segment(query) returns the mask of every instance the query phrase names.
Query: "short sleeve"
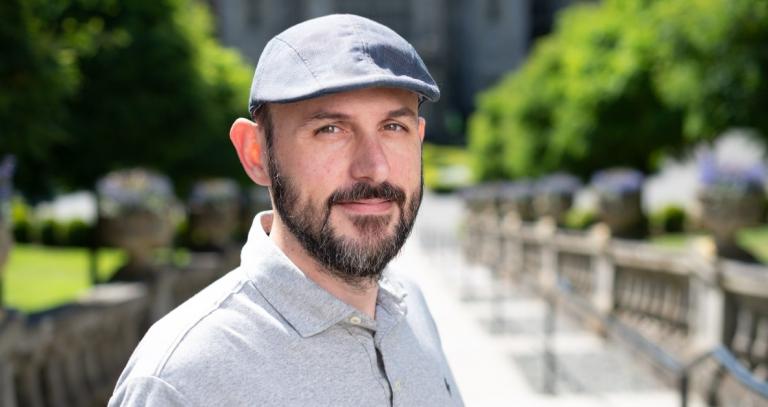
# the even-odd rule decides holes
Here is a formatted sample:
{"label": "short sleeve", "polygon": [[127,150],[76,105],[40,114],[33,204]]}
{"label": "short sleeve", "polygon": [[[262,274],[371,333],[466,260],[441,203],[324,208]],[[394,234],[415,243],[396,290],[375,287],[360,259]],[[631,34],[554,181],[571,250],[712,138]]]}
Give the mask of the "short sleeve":
{"label": "short sleeve", "polygon": [[135,406],[164,407],[174,407],[191,406],[190,402],[170,384],[159,378],[152,376],[144,376],[131,378],[120,384],[111,397],[108,406],[111,407],[131,407]]}

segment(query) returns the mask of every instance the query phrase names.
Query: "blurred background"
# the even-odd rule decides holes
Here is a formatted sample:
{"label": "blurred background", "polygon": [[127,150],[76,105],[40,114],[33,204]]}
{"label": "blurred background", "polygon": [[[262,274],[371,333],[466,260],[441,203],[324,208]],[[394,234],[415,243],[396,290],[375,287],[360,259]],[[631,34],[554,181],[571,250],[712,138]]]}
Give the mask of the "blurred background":
{"label": "blurred background", "polygon": [[423,107],[428,125],[423,153],[426,196],[414,235],[397,262],[420,280],[443,334],[444,345],[468,405],[768,405],[768,159],[768,2],[761,0],[132,0],[4,0],[0,5],[0,317],[0,406],[103,405],[130,353],[148,325],[239,263],[239,250],[255,213],[270,208],[268,193],[246,178],[227,137],[233,119],[247,116],[247,100],[255,63],[268,40],[289,26],[312,17],[339,12],[363,15],[391,27],[415,45],[442,91],[441,102]]}

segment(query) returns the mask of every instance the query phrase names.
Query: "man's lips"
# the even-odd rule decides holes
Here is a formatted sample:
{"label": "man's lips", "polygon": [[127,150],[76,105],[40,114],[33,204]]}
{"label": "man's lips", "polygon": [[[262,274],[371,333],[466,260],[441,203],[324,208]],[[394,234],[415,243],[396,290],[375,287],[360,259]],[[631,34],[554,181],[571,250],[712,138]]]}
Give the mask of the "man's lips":
{"label": "man's lips", "polygon": [[340,202],[335,204],[348,211],[359,214],[379,214],[387,212],[394,205],[393,201],[382,199],[364,199],[360,200]]}

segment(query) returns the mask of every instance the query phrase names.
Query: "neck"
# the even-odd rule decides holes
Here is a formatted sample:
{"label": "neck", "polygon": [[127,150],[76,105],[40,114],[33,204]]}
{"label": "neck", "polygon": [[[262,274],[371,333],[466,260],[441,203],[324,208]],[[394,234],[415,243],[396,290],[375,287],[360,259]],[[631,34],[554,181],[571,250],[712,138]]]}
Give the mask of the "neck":
{"label": "neck", "polygon": [[298,268],[311,280],[335,297],[374,319],[376,302],[378,291],[378,283],[374,281],[361,285],[350,284],[332,275],[307,252],[293,234],[289,232],[275,212],[272,218],[271,230],[265,227],[269,232],[269,237]]}

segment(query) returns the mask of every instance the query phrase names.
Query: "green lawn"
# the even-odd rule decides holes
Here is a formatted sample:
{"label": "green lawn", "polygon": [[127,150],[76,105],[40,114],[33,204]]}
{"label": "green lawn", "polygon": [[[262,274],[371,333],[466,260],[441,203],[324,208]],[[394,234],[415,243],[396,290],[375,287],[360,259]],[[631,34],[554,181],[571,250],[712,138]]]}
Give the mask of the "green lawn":
{"label": "green lawn", "polygon": [[[80,295],[90,287],[89,266],[89,255],[87,249],[77,248],[58,248],[18,244],[12,249],[9,260],[4,269],[3,286],[3,300],[5,305],[27,312],[37,311],[68,302]],[[118,249],[101,249],[98,255],[99,280],[104,282],[124,262],[124,255]]]}
{"label": "green lawn", "polygon": [[739,237],[740,242],[746,247],[750,249],[763,264],[768,264],[768,226],[765,227],[749,229],[742,232]]}
{"label": "green lawn", "polygon": [[[768,264],[768,226],[762,226],[762,227],[746,229],[739,233],[738,239],[742,246],[749,250],[753,254],[763,263]],[[667,234],[658,236],[651,238],[652,242],[665,246],[670,247],[682,248],[693,238],[701,235],[689,234]]]}

